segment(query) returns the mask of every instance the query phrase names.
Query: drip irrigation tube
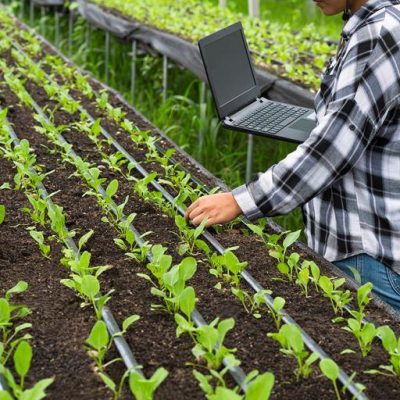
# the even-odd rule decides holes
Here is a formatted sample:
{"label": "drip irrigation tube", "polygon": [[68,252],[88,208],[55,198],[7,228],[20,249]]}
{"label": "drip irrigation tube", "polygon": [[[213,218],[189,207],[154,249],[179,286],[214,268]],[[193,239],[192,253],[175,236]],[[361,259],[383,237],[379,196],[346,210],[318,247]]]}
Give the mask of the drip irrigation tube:
{"label": "drip irrigation tube", "polygon": [[[316,353],[320,359],[330,358],[321,347],[300,327],[292,317],[283,310],[283,322],[295,325],[301,330],[303,339],[305,344],[311,351]],[[147,177],[149,174],[125,149],[115,138],[102,127],[100,127],[101,132],[104,137],[110,140],[113,146],[124,155],[129,162],[133,163],[134,167],[143,177]],[[339,380],[353,396],[360,400],[367,400],[367,396],[361,392],[354,383],[350,383],[350,377],[346,374],[344,370],[340,368],[339,375]],[[179,213],[183,215],[185,211],[182,207],[175,204],[174,199],[159,183],[153,180],[150,184],[165,197],[166,200],[177,209]],[[256,292],[260,292],[264,289],[256,279],[248,271],[243,271],[241,274],[243,278],[252,289]],[[203,236],[219,254],[225,253],[225,248],[221,245],[217,239],[212,236],[210,232],[204,231]],[[273,308],[273,298],[265,293],[264,300]],[[38,105],[33,101],[34,107],[38,113],[48,120]],[[131,228],[135,235],[137,242],[141,242],[140,236],[132,224]],[[103,196],[105,195],[105,191],[100,186],[99,193]],[[58,138],[65,143],[68,143],[59,133]],[[88,113],[88,118],[93,122],[96,120]],[[74,158],[76,155],[72,149],[71,154]],[[80,106],[79,110],[81,113],[84,109]]]}
{"label": "drip irrigation tube", "polygon": [[0,391],[7,391],[11,396],[11,392],[10,394],[9,389],[3,375],[1,373],[0,376]]}
{"label": "drip irrigation tube", "polygon": [[[139,366],[128,344],[123,336],[113,336],[117,333],[122,331],[121,330],[116,322],[110,309],[106,306],[104,306],[101,314],[109,332],[128,370],[134,369],[142,375],[143,375]],[[54,205],[46,189],[40,181],[37,186],[40,191],[41,197],[48,202],[49,206],[53,207]],[[8,132],[13,141],[14,145],[18,145],[20,143],[19,139],[11,125],[8,121],[6,121]],[[67,243],[76,255],[79,254],[78,248],[72,238],[67,238]],[[46,118],[44,114],[40,113],[45,118]]]}
{"label": "drip irrigation tube", "polygon": [[[113,337],[118,350],[122,349],[121,356],[124,360],[125,364],[128,368],[132,368],[132,364],[136,370],[142,374],[134,357],[128,345],[122,336]],[[246,376],[243,370],[239,367],[231,367],[228,362],[224,357],[223,364],[228,367],[228,370],[232,377],[242,390],[246,393],[247,387],[245,380]],[[109,309],[104,305],[102,316],[107,325],[110,335],[121,331],[116,323]],[[198,327],[206,324],[205,320],[197,310],[194,310],[192,317],[193,320]],[[144,243],[140,234],[131,223],[129,226],[135,236],[135,241],[142,247]],[[39,114],[45,119],[47,123],[51,123],[47,117],[43,112],[39,105],[31,98],[32,104],[38,114]],[[106,192],[101,185],[96,189],[103,198],[107,196]],[[64,144],[69,144],[59,132],[57,135],[58,140]],[[117,206],[114,201],[111,200],[111,208],[115,215],[117,213]],[[71,156],[75,158],[78,157],[72,148],[70,151]],[[148,252],[147,257],[150,263],[152,260],[152,254]],[[121,219],[126,222],[124,214]],[[47,194],[43,186],[43,192]],[[13,136],[15,137],[15,132]]]}

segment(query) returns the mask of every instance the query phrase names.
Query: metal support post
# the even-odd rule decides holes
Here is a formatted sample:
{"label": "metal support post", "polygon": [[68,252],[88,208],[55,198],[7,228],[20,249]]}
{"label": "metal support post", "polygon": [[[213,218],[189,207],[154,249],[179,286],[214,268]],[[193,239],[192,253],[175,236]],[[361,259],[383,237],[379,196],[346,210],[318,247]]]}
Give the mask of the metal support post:
{"label": "metal support post", "polygon": [[45,7],[41,7],[41,12],[40,27],[40,31],[42,36],[45,36],[45,30],[46,32],[45,25]]}
{"label": "metal support post", "polygon": [[136,81],[136,72],[137,52],[137,44],[136,39],[132,41],[131,62],[131,100],[133,105],[135,101]]}
{"label": "metal support post", "polygon": [[20,0],[20,19],[23,19],[24,15],[25,4],[25,0]]}
{"label": "metal support post", "polygon": [[73,13],[71,9],[69,10],[68,29],[68,53],[70,57],[72,54],[72,44],[73,26]]}
{"label": "metal support post", "polygon": [[60,28],[59,13],[57,9],[56,8],[54,13],[54,17],[55,39],[55,43],[56,47],[59,47],[60,39]]}
{"label": "metal support post", "polygon": [[34,13],[35,11],[34,4],[33,0],[30,0],[30,5],[29,3],[30,8],[29,17],[29,23],[31,27],[33,27],[34,19]]}
{"label": "metal support post", "polygon": [[168,57],[164,55],[163,58],[163,98],[164,102],[167,98],[168,82]]}
{"label": "metal support post", "polygon": [[253,158],[254,140],[254,136],[250,134],[248,138],[247,160],[246,167],[246,182],[248,182],[251,180],[252,176]]}
{"label": "metal support post", "polygon": [[107,85],[109,81],[109,65],[110,47],[110,34],[107,30],[105,33],[105,81]]}
{"label": "metal support post", "polygon": [[248,3],[249,15],[255,17],[260,17],[260,0],[248,0]]}
{"label": "metal support post", "polygon": [[227,0],[219,0],[219,6],[222,8],[226,8],[227,6]]}
{"label": "metal support post", "polygon": [[201,80],[200,87],[200,106],[205,103],[206,103],[206,83],[202,81]]}
{"label": "metal support post", "polygon": [[86,25],[85,40],[85,60],[86,64],[88,62],[88,58],[90,45],[91,27],[91,26],[87,21]]}
{"label": "metal support post", "polygon": [[206,133],[207,126],[204,122],[206,118],[206,86],[205,82],[200,82],[199,108],[199,113],[200,123],[198,135],[198,142],[197,159],[201,161],[204,160],[203,154],[204,144],[204,140]]}

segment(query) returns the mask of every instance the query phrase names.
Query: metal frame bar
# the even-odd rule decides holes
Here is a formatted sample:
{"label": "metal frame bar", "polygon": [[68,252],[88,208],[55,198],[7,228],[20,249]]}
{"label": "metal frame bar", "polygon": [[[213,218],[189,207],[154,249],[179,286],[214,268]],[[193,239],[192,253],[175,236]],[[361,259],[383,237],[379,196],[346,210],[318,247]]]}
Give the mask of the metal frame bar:
{"label": "metal frame bar", "polygon": [[164,102],[167,98],[168,94],[168,57],[165,55],[163,55],[163,72],[162,76],[163,96],[163,100]]}
{"label": "metal frame bar", "polygon": [[133,39],[132,43],[131,54],[131,98],[132,104],[135,102],[136,82],[137,73],[136,75],[137,57],[137,41]]}

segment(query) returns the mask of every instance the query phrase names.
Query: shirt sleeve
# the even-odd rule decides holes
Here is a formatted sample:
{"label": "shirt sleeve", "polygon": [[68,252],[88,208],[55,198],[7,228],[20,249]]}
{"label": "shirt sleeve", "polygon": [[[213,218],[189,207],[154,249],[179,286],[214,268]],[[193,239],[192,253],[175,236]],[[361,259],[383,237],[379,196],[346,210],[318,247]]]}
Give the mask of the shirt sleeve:
{"label": "shirt sleeve", "polygon": [[244,215],[252,221],[263,216],[271,216],[287,214],[297,207],[306,203],[351,170],[361,157],[381,126],[386,113],[398,102],[400,73],[400,52],[397,38],[399,37],[398,30],[381,25],[376,37],[353,44],[347,52],[338,76],[333,100],[329,103],[325,116],[319,119],[317,127],[313,130],[308,139],[284,159],[248,183],[233,190],[233,194]]}

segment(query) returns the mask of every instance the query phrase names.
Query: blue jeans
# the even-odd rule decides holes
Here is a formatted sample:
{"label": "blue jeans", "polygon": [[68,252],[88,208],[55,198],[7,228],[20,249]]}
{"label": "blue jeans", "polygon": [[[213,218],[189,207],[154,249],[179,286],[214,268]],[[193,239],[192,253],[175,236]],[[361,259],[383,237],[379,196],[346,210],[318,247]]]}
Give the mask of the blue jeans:
{"label": "blue jeans", "polygon": [[349,266],[357,270],[361,278],[361,284],[365,284],[367,282],[371,282],[373,285],[373,291],[384,301],[389,304],[398,311],[400,311],[400,275],[397,274],[383,264],[367,254],[363,253],[363,254],[356,255],[340,261],[333,262],[339,269],[354,278],[354,272],[347,266]]}

